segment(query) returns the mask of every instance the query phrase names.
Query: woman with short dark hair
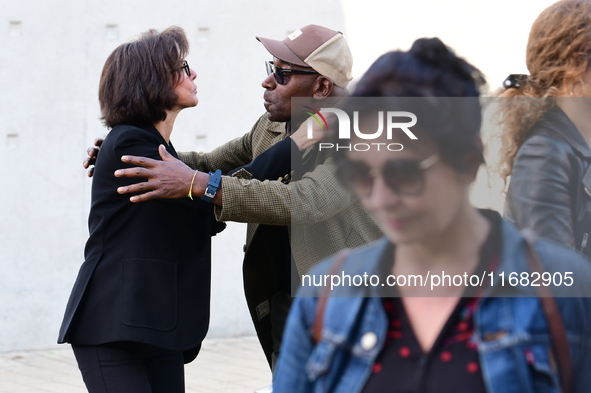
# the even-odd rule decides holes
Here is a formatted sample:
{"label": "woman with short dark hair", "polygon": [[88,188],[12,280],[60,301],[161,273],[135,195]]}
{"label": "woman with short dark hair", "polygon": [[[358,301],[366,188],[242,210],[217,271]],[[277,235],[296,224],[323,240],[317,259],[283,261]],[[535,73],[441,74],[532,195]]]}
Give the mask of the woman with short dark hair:
{"label": "woman with short dark hair", "polygon": [[156,200],[138,204],[130,202],[129,197],[116,192],[129,181],[114,176],[115,171],[126,165],[121,162],[122,155],[135,155],[159,159],[158,147],[163,144],[171,155],[178,156],[169,139],[176,117],[181,110],[198,105],[195,73],[185,61],[189,46],[184,31],[178,27],[172,27],[160,32],[151,29],[137,39],[116,48],[105,63],[100,80],[99,101],[104,124],[111,129],[101,148],[92,183],[92,202],[89,217],[90,236],[86,244],[85,258],[68,303],[58,341],[71,343],[80,369],[89,392],[162,393],[184,393],[184,363],[192,361],[197,354],[208,327],[209,315],[211,236],[219,230],[209,204],[200,200]]}
{"label": "woman with short dark hair", "polygon": [[[179,84],[187,79],[195,80],[196,76],[184,61],[189,51],[189,44],[183,30],[178,27],[172,27],[160,33],[151,30],[141,35],[137,41],[124,44],[114,50],[105,62],[99,84],[99,99],[103,121],[107,127],[112,128],[123,123],[142,124],[153,124],[166,120],[168,116],[167,111],[171,111],[179,98],[176,88]],[[192,107],[198,104],[197,96],[193,93],[195,101]],[[169,117],[169,122],[174,120]]]}

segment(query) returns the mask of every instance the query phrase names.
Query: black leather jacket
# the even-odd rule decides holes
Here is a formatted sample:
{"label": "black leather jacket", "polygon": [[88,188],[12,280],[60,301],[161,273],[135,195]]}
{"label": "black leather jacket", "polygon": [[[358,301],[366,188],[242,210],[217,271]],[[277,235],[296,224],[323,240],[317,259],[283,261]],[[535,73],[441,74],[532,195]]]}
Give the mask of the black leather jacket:
{"label": "black leather jacket", "polygon": [[561,109],[556,107],[531,129],[527,139],[518,151],[513,168],[505,208],[505,217],[521,229],[528,227],[533,229],[538,235],[575,249],[591,258],[591,170],[589,169],[591,161],[591,149],[575,126]]}

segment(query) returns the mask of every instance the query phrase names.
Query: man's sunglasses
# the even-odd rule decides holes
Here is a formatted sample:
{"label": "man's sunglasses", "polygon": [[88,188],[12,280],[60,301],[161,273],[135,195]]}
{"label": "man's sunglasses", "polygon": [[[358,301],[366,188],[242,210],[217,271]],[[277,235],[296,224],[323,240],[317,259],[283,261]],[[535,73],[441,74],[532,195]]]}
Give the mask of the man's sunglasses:
{"label": "man's sunglasses", "polygon": [[270,60],[265,62],[267,72],[267,76],[273,74],[275,80],[277,84],[281,84],[282,85],[286,83],[285,78],[285,74],[320,74],[315,71],[302,70],[292,69],[284,69],[278,66],[275,66]]}
{"label": "man's sunglasses", "polygon": [[180,69],[185,71],[188,76],[191,77],[191,73],[189,65],[187,61],[185,59],[183,63],[183,64],[180,68]]}
{"label": "man's sunglasses", "polygon": [[371,194],[375,177],[381,176],[388,187],[394,192],[400,195],[409,196],[415,196],[419,195],[423,192],[425,183],[425,176],[424,171],[440,160],[439,154],[434,154],[422,161],[404,160],[393,160],[389,161],[381,168],[372,168],[361,162],[346,160],[339,162],[337,168],[337,175],[341,183],[363,196],[367,196]]}

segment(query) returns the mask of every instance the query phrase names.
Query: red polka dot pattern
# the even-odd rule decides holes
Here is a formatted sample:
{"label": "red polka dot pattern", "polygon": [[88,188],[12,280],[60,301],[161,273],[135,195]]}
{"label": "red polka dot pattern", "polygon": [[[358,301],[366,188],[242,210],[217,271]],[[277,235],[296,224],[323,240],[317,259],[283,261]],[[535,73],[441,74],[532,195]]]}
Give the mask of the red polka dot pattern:
{"label": "red polka dot pattern", "polygon": [[[419,391],[430,393],[456,393],[460,391],[470,391],[470,393],[486,393],[478,361],[477,345],[472,341],[474,330],[473,317],[477,298],[465,298],[461,300],[445,325],[430,351],[425,352],[418,342],[403,305],[400,299],[382,299],[388,320],[385,344],[372,367],[372,376],[364,393],[382,393],[387,385],[387,391],[396,393],[400,392]],[[396,388],[391,388],[394,380],[396,380]]]}
{"label": "red polka dot pattern", "polygon": [[409,348],[407,347],[402,347],[401,349],[400,347],[399,353],[401,357],[405,358],[409,357],[411,352]]}
{"label": "red polka dot pattern", "polygon": [[452,356],[451,352],[447,351],[445,351],[441,353],[440,359],[444,362],[449,362],[451,360],[453,356]]}
{"label": "red polka dot pattern", "polygon": [[372,371],[373,373],[377,373],[381,372],[382,368],[382,367],[381,363],[375,363],[372,368]]}
{"label": "red polka dot pattern", "polygon": [[478,363],[474,362],[470,362],[466,367],[467,371],[470,373],[475,373],[479,371],[479,367]]}
{"label": "red polka dot pattern", "polygon": [[[443,324],[431,348],[425,349],[419,342],[413,325],[407,313],[403,301],[400,297],[382,298],[383,309],[387,318],[383,346],[372,365],[372,373],[360,393],[406,393],[411,392],[434,393],[456,393],[460,392],[481,393],[487,392],[479,362],[478,341],[473,341],[475,335],[474,316],[479,305],[480,296],[486,288],[482,287],[475,291],[467,290],[457,303],[454,309]],[[487,240],[480,250],[480,261],[474,273],[479,276],[485,271],[493,271],[498,267],[500,259],[499,252],[501,248],[501,217],[496,213],[492,215],[482,213],[492,224]],[[383,254],[384,261],[394,259],[394,246]]]}
{"label": "red polka dot pattern", "polygon": [[389,331],[388,333],[388,337],[395,339],[399,339],[403,337],[403,333],[400,331]]}

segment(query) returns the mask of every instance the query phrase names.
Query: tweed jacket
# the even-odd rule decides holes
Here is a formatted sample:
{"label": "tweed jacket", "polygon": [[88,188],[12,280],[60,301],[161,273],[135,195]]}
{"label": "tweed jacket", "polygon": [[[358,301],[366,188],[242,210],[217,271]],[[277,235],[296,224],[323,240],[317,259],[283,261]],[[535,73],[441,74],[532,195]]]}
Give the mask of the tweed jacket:
{"label": "tweed jacket", "polygon": [[[358,201],[353,199],[348,191],[341,186],[335,176],[335,169],[332,158],[325,152],[319,152],[314,145],[303,154],[305,173],[292,175],[299,180],[288,182],[255,180],[246,170],[238,170],[230,176],[222,176],[223,198],[223,207],[216,206],[215,213],[218,221],[233,221],[249,223],[245,248],[247,253],[259,224],[290,226],[290,240],[293,256],[300,275],[306,272],[319,261],[345,247],[355,247],[376,239],[381,236],[379,229],[363,209]],[[270,147],[286,137],[285,124],[268,120],[266,114],[259,118],[250,132],[223,145],[208,153],[179,153],[179,158],[192,168],[207,171],[221,169],[223,173],[247,164]]]}
{"label": "tweed jacket", "polygon": [[[286,226],[288,230],[292,255],[299,274],[304,274],[319,261],[343,248],[363,245],[381,236],[379,229],[355,199],[340,185],[335,176],[335,168],[331,158],[312,147],[303,153],[300,173],[294,173],[276,180],[256,180],[244,167],[227,176],[222,177],[223,207],[216,206],[215,211],[216,218],[221,221],[235,221],[248,223],[243,272],[245,294],[250,313],[262,347],[270,364],[273,350],[272,329],[270,310],[273,297],[280,289],[281,274],[277,265],[282,262],[274,260],[278,248],[283,246],[272,226]],[[250,132],[208,153],[179,153],[179,158],[193,168],[205,171],[221,169],[224,173],[247,164],[272,146],[286,138],[285,123],[270,122],[265,113],[255,124]]]}

